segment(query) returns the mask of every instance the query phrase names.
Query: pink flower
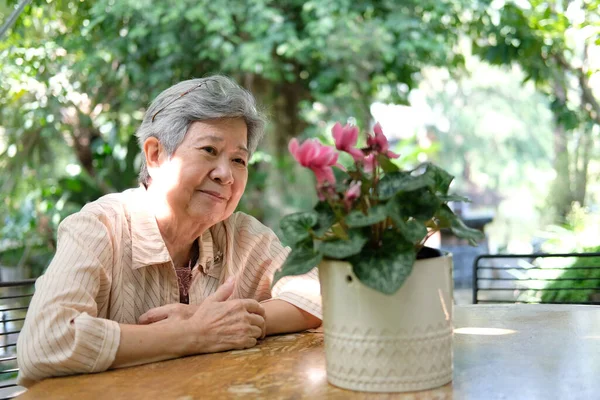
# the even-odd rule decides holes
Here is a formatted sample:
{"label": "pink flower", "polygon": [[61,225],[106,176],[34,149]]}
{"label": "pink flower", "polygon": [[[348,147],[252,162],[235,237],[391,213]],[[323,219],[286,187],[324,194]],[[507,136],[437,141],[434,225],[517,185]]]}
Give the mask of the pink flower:
{"label": "pink flower", "polygon": [[371,153],[363,159],[364,169],[365,173],[372,173],[375,168],[376,159],[374,153]]}
{"label": "pink flower", "polygon": [[357,141],[359,132],[357,126],[352,126],[348,124],[342,127],[340,123],[336,123],[332,129],[332,133],[334,138],[335,144],[337,149],[349,153],[353,157],[355,161],[363,160],[364,155],[361,150],[355,148]]}
{"label": "pink flower", "polygon": [[293,138],[289,143],[288,147],[290,152],[301,165],[312,170],[316,177],[318,185],[321,186],[327,182],[335,185],[335,178],[331,167],[337,164],[338,154],[333,147],[322,145],[317,139],[310,139],[305,141],[300,145],[297,139]]}
{"label": "pink flower", "polygon": [[355,200],[360,197],[361,191],[361,187],[362,183],[361,181],[357,181],[353,183],[352,183],[346,192],[344,196],[344,200],[345,204],[348,209],[350,208],[354,200]]}
{"label": "pink flower", "polygon": [[390,158],[398,158],[399,155],[389,150],[389,144],[387,139],[383,132],[380,124],[376,123],[373,129],[375,136],[368,135],[367,143],[371,148],[380,153],[385,154]]}

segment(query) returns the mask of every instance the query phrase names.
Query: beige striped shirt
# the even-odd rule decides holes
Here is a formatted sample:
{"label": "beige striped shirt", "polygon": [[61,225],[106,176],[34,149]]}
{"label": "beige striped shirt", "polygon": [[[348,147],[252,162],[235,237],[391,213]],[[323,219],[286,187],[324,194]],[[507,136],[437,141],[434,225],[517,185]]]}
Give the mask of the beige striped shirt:
{"label": "beige striped shirt", "polygon": [[[105,196],[65,219],[59,227],[57,251],[45,274],[36,281],[36,289],[17,346],[20,384],[24,386],[51,376],[98,372],[108,369],[115,359],[120,337],[119,323],[136,324],[140,316],[151,308],[179,302],[179,291],[176,272],[152,211],[147,208],[146,189],[138,188]],[[234,213],[231,217],[207,230],[198,240],[199,258],[193,269],[189,298],[190,304],[199,304],[230,276],[237,277],[233,298],[251,298],[261,302],[275,297],[284,300],[320,318],[321,312],[317,269],[304,276],[283,278],[271,291],[272,274],[281,266],[290,250],[284,248],[274,233],[255,219],[243,213]]]}

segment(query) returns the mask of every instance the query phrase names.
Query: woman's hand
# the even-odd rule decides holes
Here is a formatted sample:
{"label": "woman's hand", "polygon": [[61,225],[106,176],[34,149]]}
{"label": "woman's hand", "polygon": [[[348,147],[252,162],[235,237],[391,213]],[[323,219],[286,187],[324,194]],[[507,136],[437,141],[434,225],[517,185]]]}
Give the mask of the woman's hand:
{"label": "woman's hand", "polygon": [[162,306],[151,309],[139,317],[138,324],[143,325],[158,323],[169,322],[175,320],[188,320],[198,309],[200,305],[191,305],[178,303]]}
{"label": "woman's hand", "polygon": [[194,354],[247,348],[255,346],[258,339],[264,338],[266,334],[265,311],[261,304],[251,299],[244,299],[228,300],[234,290],[234,280],[230,279],[213,294],[205,299],[200,305],[170,304],[149,310],[139,318],[139,324],[159,324],[174,321],[184,321],[187,327],[187,331],[193,334],[193,348],[189,350]]}
{"label": "woman's hand", "polygon": [[264,338],[266,332],[265,311],[261,304],[251,299],[245,299],[227,300],[233,292],[234,282],[229,281],[223,285],[212,295],[202,302],[192,317],[185,321],[190,331],[196,333],[194,347],[195,352],[214,352],[235,349],[243,349],[255,346],[258,338]]}

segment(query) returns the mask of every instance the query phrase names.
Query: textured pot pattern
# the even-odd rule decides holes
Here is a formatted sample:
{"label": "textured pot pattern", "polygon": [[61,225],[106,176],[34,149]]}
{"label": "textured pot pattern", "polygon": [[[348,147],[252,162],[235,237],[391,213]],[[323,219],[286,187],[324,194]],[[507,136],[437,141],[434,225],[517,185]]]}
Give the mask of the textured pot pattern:
{"label": "textured pot pattern", "polygon": [[444,385],[452,380],[452,260],[450,255],[417,261],[411,274],[400,289],[392,296],[382,294],[364,285],[356,278],[349,263],[336,261],[323,261],[319,266],[323,306],[327,378],[331,384],[347,389],[374,392],[400,392],[424,390]]}

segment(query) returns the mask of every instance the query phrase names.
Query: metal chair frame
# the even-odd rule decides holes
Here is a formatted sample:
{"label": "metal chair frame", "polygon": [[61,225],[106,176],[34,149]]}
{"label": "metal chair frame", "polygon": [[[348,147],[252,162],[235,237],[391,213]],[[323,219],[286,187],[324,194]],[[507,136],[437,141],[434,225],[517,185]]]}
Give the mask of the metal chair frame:
{"label": "metal chair frame", "polygon": [[[540,303],[535,301],[522,301],[515,299],[514,301],[504,300],[481,300],[478,295],[482,292],[487,292],[526,291],[529,290],[537,292],[563,290],[595,290],[600,292],[600,287],[591,287],[581,288],[577,287],[555,288],[536,288],[498,287],[482,288],[480,283],[485,281],[490,282],[495,281],[504,282],[508,281],[524,283],[537,281],[541,282],[568,281],[587,281],[598,280],[598,278],[537,278],[523,279],[506,277],[498,278],[487,278],[479,276],[479,271],[487,270],[496,271],[509,271],[564,270],[575,270],[600,269],[600,263],[596,266],[562,267],[545,267],[533,266],[528,268],[515,266],[501,266],[481,265],[482,261],[493,259],[531,259],[532,261],[545,258],[600,257],[600,252],[592,252],[588,253],[558,253],[554,254],[546,253],[518,254],[487,254],[476,257],[473,264],[473,304],[492,303]],[[544,304],[600,304],[600,301],[590,301],[588,302],[544,302]]]}
{"label": "metal chair frame", "polygon": [[[3,383],[19,371],[16,361],[16,341],[25,319],[25,315],[34,292],[34,285],[37,279],[28,279],[26,280],[7,282],[0,282],[0,380],[0,400],[11,399],[25,391],[25,389],[13,382]],[[27,293],[22,293],[17,288],[22,288]],[[3,293],[8,289],[9,293]]]}

